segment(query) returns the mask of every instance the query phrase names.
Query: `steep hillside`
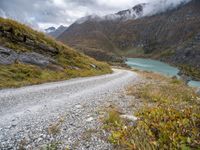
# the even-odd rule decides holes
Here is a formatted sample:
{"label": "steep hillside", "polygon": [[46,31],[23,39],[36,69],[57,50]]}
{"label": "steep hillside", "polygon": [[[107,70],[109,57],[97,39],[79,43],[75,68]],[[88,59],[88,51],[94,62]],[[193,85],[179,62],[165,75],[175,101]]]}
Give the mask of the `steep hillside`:
{"label": "steep hillside", "polygon": [[16,87],[25,85],[41,83],[51,81],[63,80],[68,79],[74,77],[97,75],[111,72],[110,68],[107,64],[99,62],[89,57],[84,55],[77,52],[73,49],[58,42],[50,38],[39,32],[35,31],[30,28],[15,21],[7,19],[0,18],[0,88],[11,87]]}
{"label": "steep hillside", "polygon": [[[58,39],[65,43],[75,47],[83,46],[86,49],[95,48],[105,52],[106,53],[111,52],[117,55],[132,57],[151,57],[165,61],[178,66],[183,69],[184,73],[191,75],[196,79],[200,79],[200,31],[200,0],[193,0],[186,4],[182,4],[178,7],[152,16],[141,17],[143,10],[148,4],[143,4],[135,6],[132,10],[127,10],[116,13],[122,17],[106,17],[102,19],[91,18],[82,22],[76,22],[65,31]],[[97,38],[97,34],[104,38]],[[139,14],[139,17],[135,15],[130,14]],[[132,13],[133,9],[135,13]]]}
{"label": "steep hillside", "polygon": [[[85,53],[90,56],[95,56],[96,59],[106,61],[119,62],[123,61],[123,59],[115,55],[118,49],[117,48],[112,42],[107,35],[103,31],[102,33],[103,27],[99,22],[93,21],[87,21],[81,24],[77,23],[75,23],[69,27],[66,31],[57,38],[59,40],[66,44],[67,44],[75,48],[80,50],[80,51]],[[97,53],[101,53],[101,55],[96,55]],[[103,29],[106,30],[107,30],[107,28]]]}
{"label": "steep hillside", "polygon": [[[135,19],[139,17],[141,17],[143,9],[144,5],[146,4],[142,4],[136,6],[131,9],[126,10],[118,12],[119,13],[109,15],[102,17],[94,16],[90,16],[84,17],[78,20],[67,29],[64,33],[60,35],[57,39],[71,46],[76,48],[90,56],[95,58],[99,60],[102,60],[110,62],[122,62],[124,61],[123,57],[120,57],[120,52],[121,54],[120,48],[114,43],[113,39],[116,35],[120,27],[120,23],[128,21],[130,19]],[[121,37],[119,37],[119,40],[122,40]]]}

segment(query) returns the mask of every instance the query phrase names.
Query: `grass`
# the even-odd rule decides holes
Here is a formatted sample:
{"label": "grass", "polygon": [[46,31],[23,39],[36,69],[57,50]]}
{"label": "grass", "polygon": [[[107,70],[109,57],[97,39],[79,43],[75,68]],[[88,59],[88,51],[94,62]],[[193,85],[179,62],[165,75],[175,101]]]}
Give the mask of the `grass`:
{"label": "grass", "polygon": [[144,55],[144,51],[143,48],[139,47],[137,48],[130,49],[124,50],[119,52],[119,54],[123,56],[123,55],[128,57],[133,56],[140,56]]}
{"label": "grass", "polygon": [[108,140],[116,146],[116,149],[126,149],[131,150],[135,149],[140,150],[151,150],[164,149],[162,150],[175,149],[187,150],[194,149],[200,149],[200,98],[195,94],[194,90],[188,87],[180,81],[174,78],[172,79],[150,73],[144,72],[146,73],[140,73],[145,79],[147,83],[136,85],[138,86],[133,86],[128,89],[128,94],[135,96],[141,100],[143,100],[144,106],[138,109],[138,110],[134,115],[138,117],[138,121],[136,122],[135,126],[130,125],[126,120],[121,119],[116,111],[109,111],[109,117],[105,119],[104,126],[110,133]]}
{"label": "grass", "polygon": [[110,72],[108,71],[110,70],[100,70],[85,68],[79,70],[71,69],[66,69],[63,71],[55,72],[57,71],[52,71],[47,69],[43,69],[36,66],[18,63],[16,64],[6,66],[4,65],[0,65],[0,89],[3,88],[21,87],[22,86],[38,84],[48,82],[52,82],[62,80],[66,80],[72,78],[78,77],[82,77],[98,75],[99,75]]}
{"label": "grass", "polygon": [[[59,146],[60,142],[52,142],[46,145],[44,145],[46,146],[40,149],[42,150],[58,150],[59,148]],[[67,148],[65,149],[67,150]]]}
{"label": "grass", "polygon": [[61,125],[63,124],[64,120],[65,119],[61,118],[55,123],[51,124],[48,128],[48,133],[51,135],[55,135],[59,133],[60,131]]}
{"label": "grass", "polygon": [[54,41],[53,38],[49,37],[42,33],[34,30],[31,28],[23,24],[17,22],[11,19],[5,19],[0,17],[0,29],[3,30],[10,30],[12,28],[13,35],[18,36],[22,36],[26,35],[29,38],[37,42],[39,42],[49,45],[53,47],[56,47],[60,49],[64,46],[64,47],[68,47],[57,43],[56,41],[55,43],[55,39]]}
{"label": "grass", "polygon": [[[45,68],[40,68],[36,66],[26,64],[22,64],[18,62],[11,65],[0,65],[0,88],[20,87],[21,86],[36,84],[53,81],[64,80],[76,77],[81,77],[99,75],[108,73],[112,73],[110,66],[103,62],[99,62],[83,54],[79,53],[73,49],[47,36],[40,32],[34,30],[27,26],[17,22],[10,19],[4,19],[0,17],[0,31],[6,32],[9,31],[12,38],[3,36],[0,36],[0,45],[14,50],[18,53],[29,52],[35,52],[43,54],[44,56],[51,57],[55,60],[60,67],[65,68],[61,71],[49,70]],[[48,47],[53,48],[58,51],[51,56],[49,51],[40,50],[37,46],[38,44],[42,44]],[[15,38],[24,37],[25,35],[27,39],[32,40],[35,46],[30,46],[25,42],[16,40]],[[92,65],[96,65],[95,69]]]}
{"label": "grass", "polygon": [[162,51],[160,55],[160,57],[169,57],[175,54],[175,51],[173,50],[164,50],[166,51]]}

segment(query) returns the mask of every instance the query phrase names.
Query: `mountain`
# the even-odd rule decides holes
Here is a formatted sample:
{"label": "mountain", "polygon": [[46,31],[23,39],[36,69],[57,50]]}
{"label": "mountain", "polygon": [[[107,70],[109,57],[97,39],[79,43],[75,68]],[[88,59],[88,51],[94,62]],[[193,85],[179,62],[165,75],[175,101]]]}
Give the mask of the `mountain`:
{"label": "mountain", "polygon": [[49,34],[56,31],[56,28],[54,27],[50,27],[46,29],[45,28],[45,33]]}
{"label": "mountain", "polygon": [[50,27],[46,29],[45,28],[45,33],[55,38],[56,38],[64,32],[64,31],[68,28],[62,25],[60,26],[56,29],[55,27]]}
{"label": "mountain", "polygon": [[187,3],[182,3],[177,7],[168,8],[164,12],[163,10],[158,13],[152,13],[146,14],[150,4],[141,4],[136,6],[131,9],[119,12],[113,15],[107,15],[115,17],[108,17],[106,16],[101,19],[98,17],[87,19],[81,22],[76,22],[69,27],[65,32],[58,37],[58,40],[68,44],[73,47],[75,47],[80,50],[91,56],[95,56],[97,51],[103,53],[105,58],[107,53],[117,56],[136,57],[145,57],[157,59],[167,62],[180,67],[185,74],[192,75],[196,79],[200,79],[200,7],[200,0],[192,0]]}
{"label": "mountain", "polygon": [[94,15],[84,17],[78,20],[73,24],[64,32],[60,35],[57,39],[77,49],[78,49],[88,55],[97,59],[98,60],[112,62],[120,62],[120,63],[124,61],[123,57],[119,55],[115,55],[119,53],[119,48],[113,43],[108,35],[110,34],[110,35],[116,32],[117,28],[117,24],[120,22],[125,22],[129,19],[135,19],[139,17],[141,17],[143,8],[146,4],[139,4],[141,5],[137,5],[131,9],[126,10],[118,12],[119,13],[103,16],[105,17],[101,17]]}
{"label": "mountain", "polygon": [[[139,4],[130,9],[124,10],[119,12],[113,15],[116,16],[113,18],[116,18],[122,21],[128,21],[126,20],[141,18],[143,15],[143,11],[144,7],[148,4],[145,3],[141,3],[143,4]],[[109,16],[114,16],[112,15],[108,15],[106,16],[109,20]]]}
{"label": "mountain", "polygon": [[121,11],[118,12],[114,14],[110,14],[102,17],[96,15],[92,15],[88,16],[78,19],[75,23],[80,24],[82,24],[88,21],[98,22],[105,21],[105,20],[108,21],[126,21],[130,19],[134,19],[141,18],[143,15],[143,8],[148,4],[143,3],[141,4],[139,4],[130,9],[125,10]]}
{"label": "mountain", "polygon": [[51,38],[46,36],[42,33],[35,31],[32,29],[15,21],[7,19],[0,18],[0,88],[11,87],[16,87],[25,85],[34,84],[52,81],[63,80],[75,77],[88,76],[102,74],[111,72],[110,67],[106,64],[95,60],[78,52],[71,48],[58,42]]}

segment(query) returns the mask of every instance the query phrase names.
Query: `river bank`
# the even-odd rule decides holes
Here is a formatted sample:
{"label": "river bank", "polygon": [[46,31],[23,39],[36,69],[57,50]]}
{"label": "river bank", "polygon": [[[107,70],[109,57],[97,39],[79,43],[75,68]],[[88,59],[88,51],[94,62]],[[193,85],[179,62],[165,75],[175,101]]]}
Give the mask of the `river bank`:
{"label": "river bank", "polygon": [[126,62],[127,65],[131,67],[133,67],[137,69],[159,73],[163,75],[170,76],[170,77],[177,76],[175,77],[180,78],[186,82],[188,82],[188,84],[189,86],[200,87],[200,81],[198,81],[192,80],[192,77],[190,77],[184,74],[180,69],[173,66],[171,66],[163,62],[151,59],[139,58],[128,58]]}

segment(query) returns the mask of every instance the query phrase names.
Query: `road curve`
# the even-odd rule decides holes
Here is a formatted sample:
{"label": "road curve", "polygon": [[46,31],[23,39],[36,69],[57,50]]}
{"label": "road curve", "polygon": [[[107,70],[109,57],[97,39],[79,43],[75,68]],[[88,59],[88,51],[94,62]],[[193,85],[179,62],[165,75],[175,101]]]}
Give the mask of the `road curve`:
{"label": "road curve", "polygon": [[125,70],[113,69],[114,72],[111,74],[99,76],[73,79],[65,81],[50,83],[19,88],[17,89],[12,89],[0,90],[0,149],[18,149],[23,140],[24,141],[23,145],[27,149],[35,149],[42,145],[53,141],[56,136],[49,135],[47,130],[50,124],[57,121],[59,117],[63,117],[65,121],[62,131],[57,140],[65,141],[64,143],[68,145],[74,143],[76,138],[82,133],[85,128],[89,128],[90,124],[94,125],[95,120],[93,123],[91,123],[94,119],[96,109],[105,103],[108,98],[112,97],[113,93],[117,93],[131,82],[138,78],[136,74],[130,71]]}

